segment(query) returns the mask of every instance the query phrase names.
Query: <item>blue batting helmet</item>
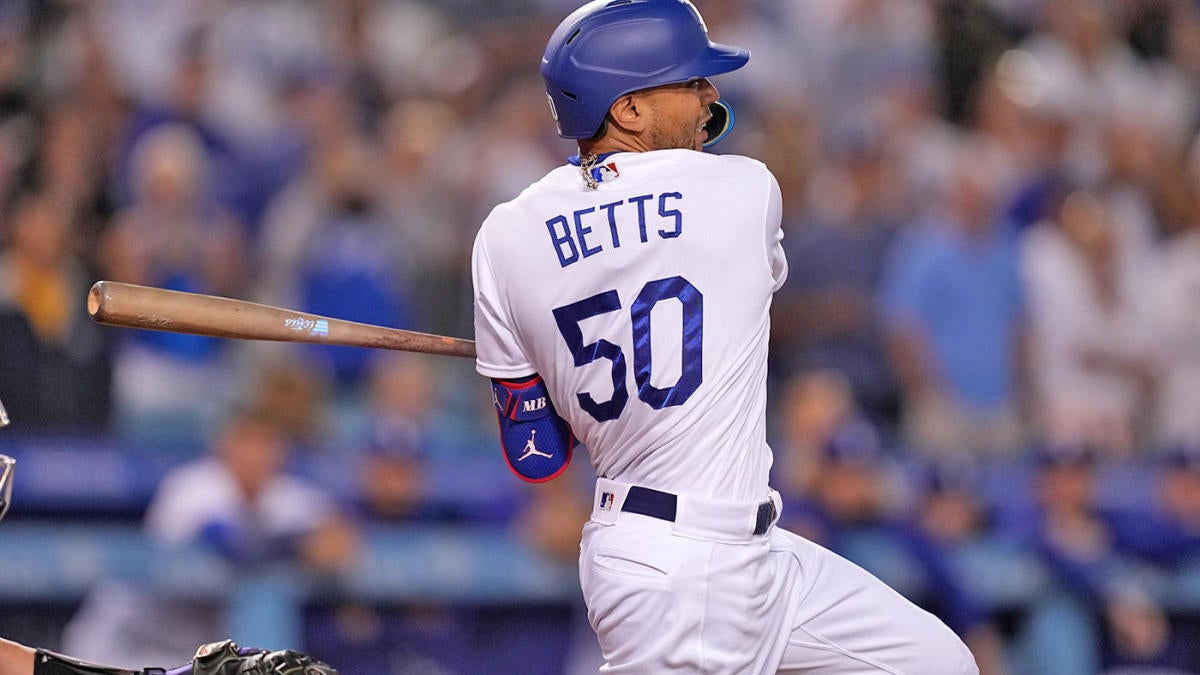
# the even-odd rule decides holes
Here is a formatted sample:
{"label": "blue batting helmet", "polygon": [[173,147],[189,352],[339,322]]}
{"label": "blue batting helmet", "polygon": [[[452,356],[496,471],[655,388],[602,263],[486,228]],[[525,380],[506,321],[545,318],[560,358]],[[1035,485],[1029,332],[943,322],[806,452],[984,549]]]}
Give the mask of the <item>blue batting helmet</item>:
{"label": "blue batting helmet", "polygon": [[[750,54],[746,49],[714,43],[709,40],[706,26],[698,11],[689,0],[593,0],[569,15],[557,28],[548,42],[541,66],[553,115],[561,137],[575,139],[591,138],[598,133],[612,104],[623,95],[642,89],[725,73],[738,69],[748,61]],[[727,104],[714,104],[714,114],[724,126],[710,130],[709,145],[732,128],[733,118]]]}

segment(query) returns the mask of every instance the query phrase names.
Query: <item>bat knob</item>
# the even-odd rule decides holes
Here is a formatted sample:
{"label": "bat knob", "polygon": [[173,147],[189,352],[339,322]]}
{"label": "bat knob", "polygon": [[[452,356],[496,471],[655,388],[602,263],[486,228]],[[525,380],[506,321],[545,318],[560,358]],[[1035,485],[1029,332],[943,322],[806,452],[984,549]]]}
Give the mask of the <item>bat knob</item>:
{"label": "bat knob", "polygon": [[106,281],[98,281],[93,285],[89,291],[87,299],[87,309],[89,316],[95,319],[100,311],[104,298]]}

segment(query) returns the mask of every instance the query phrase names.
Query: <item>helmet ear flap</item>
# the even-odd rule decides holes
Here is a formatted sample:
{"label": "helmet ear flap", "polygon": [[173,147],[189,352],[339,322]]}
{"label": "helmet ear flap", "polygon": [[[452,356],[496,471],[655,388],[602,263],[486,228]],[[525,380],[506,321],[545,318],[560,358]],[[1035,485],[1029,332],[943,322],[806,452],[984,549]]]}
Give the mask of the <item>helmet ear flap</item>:
{"label": "helmet ear flap", "polygon": [[723,100],[718,100],[708,105],[713,117],[706,123],[704,128],[707,134],[707,138],[702,146],[708,148],[722,140],[734,127],[735,119],[731,106]]}

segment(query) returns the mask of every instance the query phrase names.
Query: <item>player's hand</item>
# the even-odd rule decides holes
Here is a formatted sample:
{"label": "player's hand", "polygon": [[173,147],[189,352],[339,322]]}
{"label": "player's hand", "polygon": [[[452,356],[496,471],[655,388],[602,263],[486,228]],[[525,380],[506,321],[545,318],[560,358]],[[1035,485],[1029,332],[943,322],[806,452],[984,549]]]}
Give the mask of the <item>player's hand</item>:
{"label": "player's hand", "polygon": [[291,650],[269,651],[253,648],[239,648],[231,639],[204,645],[198,649],[191,664],[169,671],[168,675],[338,675],[338,670],[306,654]]}

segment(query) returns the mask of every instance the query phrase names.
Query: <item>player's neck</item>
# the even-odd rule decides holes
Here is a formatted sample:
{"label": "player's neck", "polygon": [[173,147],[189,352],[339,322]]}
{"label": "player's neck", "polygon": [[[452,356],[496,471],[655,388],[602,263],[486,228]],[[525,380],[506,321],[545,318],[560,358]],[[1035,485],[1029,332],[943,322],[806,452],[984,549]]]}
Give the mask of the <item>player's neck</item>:
{"label": "player's neck", "polygon": [[615,134],[610,132],[599,139],[593,140],[582,140],[578,142],[579,151],[581,156],[592,154],[598,156],[613,152],[647,152],[655,149],[638,136],[622,133]]}

